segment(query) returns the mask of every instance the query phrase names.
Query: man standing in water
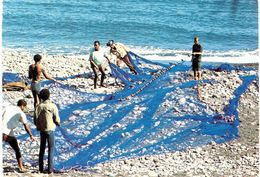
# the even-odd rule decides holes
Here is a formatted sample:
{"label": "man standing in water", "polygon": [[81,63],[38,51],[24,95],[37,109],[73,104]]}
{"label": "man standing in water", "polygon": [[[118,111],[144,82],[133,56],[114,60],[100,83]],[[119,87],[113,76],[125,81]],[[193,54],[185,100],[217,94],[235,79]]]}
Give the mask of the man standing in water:
{"label": "man standing in water", "polygon": [[196,80],[200,80],[201,78],[201,65],[200,67],[201,59],[202,51],[203,51],[202,47],[199,43],[199,39],[200,38],[196,37],[194,39],[194,44],[192,48],[192,69],[194,73],[194,79]]}
{"label": "man standing in water", "polygon": [[100,85],[101,87],[105,87],[104,82],[103,84],[105,77],[105,69],[106,61],[110,62],[108,58],[105,54],[105,53],[101,47],[100,43],[99,41],[95,41],[94,44],[94,48],[90,53],[89,59],[91,67],[93,71],[95,76],[94,79],[94,89],[96,89],[97,82],[98,76],[98,71],[102,72],[101,73],[101,78]]}
{"label": "man standing in water", "polygon": [[56,81],[56,80],[49,76],[43,68],[42,64],[41,66],[41,62],[42,56],[38,54],[34,56],[34,59],[35,63],[30,65],[29,68],[29,79],[32,79],[31,88],[34,100],[34,109],[39,103],[39,94],[41,90],[41,78],[42,74],[43,74],[45,78],[51,80]]}

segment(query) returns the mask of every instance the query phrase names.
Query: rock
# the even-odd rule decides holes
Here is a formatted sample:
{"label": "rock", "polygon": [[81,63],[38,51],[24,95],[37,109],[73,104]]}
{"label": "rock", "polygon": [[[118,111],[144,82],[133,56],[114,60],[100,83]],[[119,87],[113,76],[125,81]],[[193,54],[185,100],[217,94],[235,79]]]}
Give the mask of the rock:
{"label": "rock", "polygon": [[179,104],[182,105],[186,103],[186,99],[184,98],[180,98],[178,101]]}
{"label": "rock", "polygon": [[149,171],[148,174],[149,177],[158,177],[159,176],[156,172],[152,171]]}
{"label": "rock", "polygon": [[114,128],[119,128],[123,126],[119,123],[117,123],[112,126]]}

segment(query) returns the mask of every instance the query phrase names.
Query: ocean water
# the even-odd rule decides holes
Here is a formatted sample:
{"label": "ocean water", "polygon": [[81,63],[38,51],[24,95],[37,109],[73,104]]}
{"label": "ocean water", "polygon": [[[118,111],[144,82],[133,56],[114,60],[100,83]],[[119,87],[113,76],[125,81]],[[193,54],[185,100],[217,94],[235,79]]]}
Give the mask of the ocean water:
{"label": "ocean water", "polygon": [[110,39],[123,43],[129,46],[132,51],[155,60],[188,59],[187,54],[191,51],[194,36],[199,36],[204,50],[204,59],[219,61],[257,60],[258,52],[258,4],[257,0],[199,0],[195,1],[187,0],[186,1],[168,0],[120,1],[104,0],[98,1],[90,0],[86,1],[62,0],[57,1],[53,0],[38,1],[32,0],[4,0],[3,5],[3,47],[29,51],[33,53],[65,54],[70,55],[87,55],[90,48],[92,47],[93,41],[98,40],[104,45]]}

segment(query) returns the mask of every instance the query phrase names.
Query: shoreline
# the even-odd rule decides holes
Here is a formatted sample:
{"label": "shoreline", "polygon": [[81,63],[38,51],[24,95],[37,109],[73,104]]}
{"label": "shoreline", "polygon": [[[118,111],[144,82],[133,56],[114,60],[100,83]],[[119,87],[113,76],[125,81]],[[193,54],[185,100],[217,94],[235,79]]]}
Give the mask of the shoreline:
{"label": "shoreline", "polygon": [[[246,92],[241,96],[239,107],[240,126],[239,127],[240,137],[229,142],[218,144],[214,143],[200,147],[157,155],[151,155],[139,157],[114,160],[98,164],[87,171],[80,171],[72,170],[66,173],[60,174],[55,174],[52,176],[62,176],[66,175],[75,176],[148,176],[194,176],[198,175],[205,176],[224,176],[228,175],[243,176],[255,176],[259,174],[259,141],[258,137],[259,127],[259,112],[258,108],[259,92],[258,83],[252,83]],[[54,77],[68,77],[71,75],[75,75],[79,72],[84,74],[89,68],[86,58],[77,58],[73,60],[66,60],[70,57],[47,55],[43,57],[43,65],[47,67],[47,72]],[[3,51],[3,68],[15,71],[19,73],[26,73],[27,67],[33,60],[31,54],[11,53]],[[75,85],[82,82],[88,87],[91,87],[92,79],[83,77],[68,81],[68,84]],[[15,99],[30,95],[29,90],[22,93],[20,92],[7,93],[10,99]],[[39,175],[36,168],[30,167],[30,173],[26,173],[27,176],[32,176]],[[239,62],[238,66],[254,66],[257,71],[259,67],[259,63],[241,64]],[[97,92],[111,91],[117,91],[112,85],[110,88],[102,89]],[[5,176],[16,176],[15,172],[5,172]],[[32,105],[32,99],[27,97],[29,105]],[[209,77],[212,71],[207,71],[205,76]],[[83,90],[94,91],[88,88],[80,88]],[[15,167],[16,163],[10,163]],[[8,167],[8,163],[3,166]],[[57,62],[55,66],[53,63]],[[15,95],[17,97],[11,97]]]}
{"label": "shoreline", "polygon": [[[250,50],[250,52],[246,49],[244,50],[240,50],[234,51],[236,50],[226,51],[215,51],[217,56],[215,56],[214,51],[208,51],[208,54],[207,52],[203,55],[202,62],[210,64],[215,64],[213,63],[219,64],[223,63],[234,64],[259,64],[258,55],[258,53],[259,49]],[[133,52],[150,60],[156,62],[168,63],[173,62],[177,62],[181,61],[190,62],[191,58],[187,55],[191,55],[189,50],[184,50],[172,49],[172,51],[161,49],[161,53],[157,51],[153,54],[151,54],[155,52],[151,49],[149,50],[145,48],[143,50],[141,47],[136,49],[134,47],[132,52]],[[68,58],[72,59],[79,58],[83,58],[88,59],[89,55],[88,53],[89,51],[92,47],[88,46],[85,51],[84,54],[76,53],[78,54],[70,53],[62,53],[64,52],[58,53],[45,51],[38,53],[44,56],[48,56]],[[30,50],[20,48],[19,50],[11,48],[3,48],[3,52],[19,53],[28,55],[28,54],[32,56],[33,55]],[[229,58],[229,60],[223,59],[225,58]],[[233,55],[232,52],[236,52]],[[130,48],[132,47],[134,46],[130,46]],[[38,52],[34,52],[35,54]],[[236,53],[238,52],[239,54]]]}

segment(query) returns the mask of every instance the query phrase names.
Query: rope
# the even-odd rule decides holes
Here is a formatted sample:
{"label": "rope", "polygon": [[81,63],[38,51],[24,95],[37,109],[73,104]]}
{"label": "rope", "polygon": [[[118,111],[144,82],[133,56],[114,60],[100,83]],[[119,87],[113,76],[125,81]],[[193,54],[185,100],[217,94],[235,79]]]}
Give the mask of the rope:
{"label": "rope", "polygon": [[81,148],[83,146],[88,144],[83,144],[72,142],[66,134],[64,129],[63,128],[59,126],[58,128],[66,141],[73,146],[77,148]]}
{"label": "rope", "polygon": [[[131,97],[133,97],[142,91],[156,80],[162,75],[167,72],[175,66],[178,64],[173,64],[168,67],[168,68],[160,70],[160,71],[153,76],[153,80],[152,78],[149,82],[148,81],[145,85],[135,92],[136,93],[131,94]],[[65,130],[61,127],[59,127],[60,130],[64,138],[68,143],[77,148],[81,148],[83,146],[87,145],[87,143],[81,144],[83,143],[76,143],[70,140],[68,136],[66,135]],[[122,101],[123,100],[127,100],[128,97],[127,97],[123,99],[119,99]]]}
{"label": "rope", "polygon": [[[158,70],[160,71],[158,72],[155,74],[154,74],[153,78],[144,85],[139,89],[135,92],[129,96],[128,96],[125,98],[121,98],[120,101],[129,100],[130,98],[135,96],[141,92],[150,85],[162,75],[167,72],[175,66],[178,64],[173,64],[171,65],[165,69]],[[183,62],[179,63],[180,64]]]}

